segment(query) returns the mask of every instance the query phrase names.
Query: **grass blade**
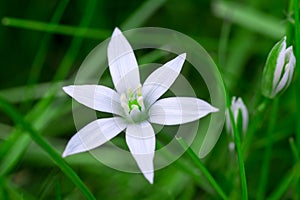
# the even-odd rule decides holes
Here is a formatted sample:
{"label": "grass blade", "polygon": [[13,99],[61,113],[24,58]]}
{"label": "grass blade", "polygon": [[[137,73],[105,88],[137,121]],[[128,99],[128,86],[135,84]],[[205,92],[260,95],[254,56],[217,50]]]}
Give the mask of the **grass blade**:
{"label": "grass blade", "polygon": [[71,36],[82,37],[92,39],[105,39],[110,35],[110,31],[97,29],[92,29],[81,27],[77,27],[66,25],[62,25],[54,23],[41,22],[32,20],[30,20],[15,18],[6,17],[2,19],[2,23],[4,26],[8,26],[18,28],[26,29],[36,31],[40,31],[55,34],[59,34]]}
{"label": "grass blade", "polygon": [[64,160],[61,156],[48,142],[43,139],[40,135],[31,125],[31,124],[26,121],[25,120],[22,115],[17,112],[12,106],[2,99],[0,97],[0,108],[11,117],[12,120],[18,125],[22,126],[23,129],[30,135],[31,139],[41,147],[53,160],[57,165],[70,179],[80,190],[85,197],[86,199],[90,199],[91,200],[96,199],[90,191],[82,181],[76,173]]}
{"label": "grass blade", "polygon": [[145,21],[149,19],[154,13],[156,11],[168,0],[149,0],[145,2],[121,25],[121,28],[125,30],[138,27],[145,23]]}
{"label": "grass blade", "polygon": [[270,113],[271,118],[269,122],[267,134],[267,141],[266,148],[264,154],[263,161],[261,169],[261,173],[259,185],[257,195],[257,199],[265,199],[266,188],[268,179],[268,176],[270,163],[272,152],[272,147],[273,141],[272,137],[273,137],[272,133],[273,133],[276,121],[278,110],[279,103],[279,99],[277,98],[276,98],[273,103],[272,107],[271,114]]}
{"label": "grass blade", "polygon": [[[227,108],[230,120],[230,121],[233,131],[236,149],[237,151],[238,160],[240,175],[242,191],[242,198],[243,200],[247,200],[248,198],[247,180],[246,177],[245,168],[243,159],[243,155],[241,147],[240,134],[236,125],[232,111],[230,103],[231,101],[228,99],[227,100]],[[227,94],[227,99],[228,97],[228,95]]]}
{"label": "grass blade", "polygon": [[212,7],[215,15],[222,18],[226,19],[241,26],[258,33],[277,39],[281,38],[285,32],[285,26],[279,22],[280,20],[268,15],[262,13],[247,6],[244,6],[234,2],[215,1]]}
{"label": "grass blade", "polygon": [[[37,123],[41,116],[47,115],[46,110],[55,98],[57,91],[61,89],[61,84],[57,83],[57,81],[65,78],[68,74],[69,70],[71,67],[74,59],[79,52],[79,49],[83,39],[76,36],[71,43],[70,47],[61,63],[59,68],[53,79],[54,82],[48,90],[46,97],[41,100],[26,116],[26,120],[31,121],[34,123]],[[4,145],[4,151],[1,149],[0,153],[6,155],[6,152],[11,151],[15,152],[13,156],[6,156],[6,158],[9,162],[7,163],[15,163],[29,145],[30,139],[23,140],[28,141],[18,145],[18,151],[12,150],[14,147],[14,142],[13,144],[9,138]],[[96,0],[90,0],[87,5],[85,11],[87,14],[82,19],[80,25],[82,27],[86,27],[91,20],[93,12],[95,8]],[[4,165],[7,167],[1,167],[0,173],[8,172],[8,167],[12,168],[14,165]],[[15,141],[22,140],[22,137],[29,137],[21,134],[17,140],[11,139]],[[11,138],[14,138],[14,134],[18,135],[20,130],[18,130],[12,134]],[[10,144],[8,148],[6,144]],[[46,118],[49,120],[49,117]]]}
{"label": "grass blade", "polygon": [[216,191],[220,196],[223,199],[228,199],[228,198],[222,189],[218,184],[217,182],[206,168],[198,157],[194,152],[185,142],[182,138],[176,138],[180,145],[186,150],[188,154],[203,174],[208,180]]}

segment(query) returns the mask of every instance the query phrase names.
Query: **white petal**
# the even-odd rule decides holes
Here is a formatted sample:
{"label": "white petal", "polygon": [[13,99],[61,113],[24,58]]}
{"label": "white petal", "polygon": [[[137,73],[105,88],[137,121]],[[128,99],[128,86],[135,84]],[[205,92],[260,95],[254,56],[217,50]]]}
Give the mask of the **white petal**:
{"label": "white petal", "polygon": [[233,114],[233,116],[236,123],[238,115],[238,110],[239,108],[237,104],[236,103],[236,97],[234,96],[233,95],[231,103],[231,107],[230,107]]}
{"label": "white petal", "polygon": [[[242,99],[240,98],[238,98],[236,103],[238,108],[241,109],[242,117],[242,121],[243,125],[242,123],[244,133],[246,133],[248,127],[249,117],[248,111],[247,108],[244,103]],[[237,119],[236,120],[237,122]]]}
{"label": "white petal", "polygon": [[109,67],[113,82],[116,89],[120,94],[126,92],[127,89],[130,88],[134,90],[138,88],[140,81],[138,65],[132,48],[127,40],[119,29],[115,28],[108,46],[108,57]]}
{"label": "white petal", "polygon": [[186,56],[185,52],[172,60],[168,62],[161,67],[156,70],[149,75],[144,84],[142,90],[142,94],[144,98],[144,103],[147,108],[155,102],[162,95],[167,91],[174,82],[178,76],[181,70],[186,57]]}
{"label": "white petal", "polygon": [[289,77],[289,71],[285,71],[280,81],[275,89],[274,95],[275,93],[275,95],[279,93],[287,84],[289,80],[288,81]]}
{"label": "white petal", "polygon": [[293,75],[295,67],[296,61],[293,51],[293,47],[291,45],[288,49],[287,47],[286,53],[286,57],[288,57],[288,62],[286,67],[286,71],[289,71],[289,75],[287,84],[286,85],[287,88],[290,84],[292,80]]}
{"label": "white petal", "polygon": [[77,101],[82,104],[92,109],[104,112],[112,113],[120,115],[123,115],[123,110],[121,106],[120,105],[120,97],[118,93],[111,89],[110,88],[99,85],[73,85],[69,86],[63,87],[63,90],[69,95]]}
{"label": "white petal", "polygon": [[276,66],[274,71],[273,86],[273,90],[275,90],[276,85],[278,85],[282,72],[282,71],[284,67],[285,60],[286,46],[286,35],[283,39],[283,43],[282,41],[280,48],[280,51],[277,58],[276,62]]}
{"label": "white petal", "polygon": [[188,97],[173,97],[169,98],[166,98],[158,101],[153,104],[149,111],[149,121],[155,123],[165,125],[171,125],[182,124],[194,121],[199,119],[203,117],[212,112],[216,112],[219,110],[206,102],[202,100],[196,98]]}
{"label": "white petal", "polygon": [[141,171],[145,177],[151,184],[153,183],[154,171],[153,163],[155,147],[155,134],[152,127],[150,123],[146,121],[145,121],[138,124],[129,124],[126,131],[126,141],[130,151],[134,158]]}
{"label": "white petal", "polygon": [[287,48],[286,51],[286,56],[288,57],[289,63],[288,61],[289,65],[290,65],[294,67],[296,62],[296,61],[293,51],[293,47],[291,46]]}
{"label": "white petal", "polygon": [[279,93],[282,89],[287,88],[290,84],[291,83],[294,71],[295,63],[296,62],[295,59],[293,52],[292,46],[290,46],[290,47],[286,49],[286,55],[288,62],[285,67],[285,71],[283,75],[276,88],[275,93],[275,94]]}
{"label": "white petal", "polygon": [[77,132],[69,141],[63,153],[63,157],[78,153],[87,151],[95,148],[103,144],[108,141],[114,137],[126,128],[126,124],[122,118],[118,117],[113,117],[115,118],[109,118],[99,119],[92,122],[87,125]]}
{"label": "white petal", "polygon": [[226,122],[225,120],[226,125],[226,129],[227,133],[231,133],[232,131],[232,127],[231,123],[228,108],[225,113],[225,118]]}

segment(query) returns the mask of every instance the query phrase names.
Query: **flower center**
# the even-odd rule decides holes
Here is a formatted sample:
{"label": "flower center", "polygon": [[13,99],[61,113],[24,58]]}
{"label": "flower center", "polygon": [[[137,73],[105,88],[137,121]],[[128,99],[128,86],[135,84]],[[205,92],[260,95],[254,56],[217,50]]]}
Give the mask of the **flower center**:
{"label": "flower center", "polygon": [[140,112],[141,110],[141,105],[139,104],[137,99],[129,99],[128,101],[129,113],[135,108],[137,107]]}
{"label": "flower center", "polygon": [[144,112],[145,110],[143,99],[141,91],[141,85],[134,91],[130,88],[128,89],[126,93],[121,94],[121,105],[123,108],[126,115],[129,120],[135,122],[139,122],[145,120],[147,117],[146,113]]}

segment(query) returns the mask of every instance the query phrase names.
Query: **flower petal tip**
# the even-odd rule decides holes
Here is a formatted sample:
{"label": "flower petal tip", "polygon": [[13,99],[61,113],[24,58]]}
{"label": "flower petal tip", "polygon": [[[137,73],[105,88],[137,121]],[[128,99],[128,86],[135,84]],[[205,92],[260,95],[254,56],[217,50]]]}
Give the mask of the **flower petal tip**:
{"label": "flower petal tip", "polygon": [[69,155],[66,151],[65,149],[62,155],[63,158],[67,157]]}
{"label": "flower petal tip", "polygon": [[71,96],[72,96],[72,95],[74,91],[74,86],[65,86],[62,88],[64,91],[64,92]]}
{"label": "flower petal tip", "polygon": [[63,159],[64,158],[74,154],[83,152],[85,151],[74,151],[71,146],[70,148],[68,144],[67,146],[62,154]]}
{"label": "flower petal tip", "polygon": [[150,184],[153,184],[154,174],[155,173],[152,172],[148,173],[144,173],[144,175],[147,180]]}
{"label": "flower petal tip", "polygon": [[116,36],[117,35],[122,34],[121,30],[117,27],[116,26],[113,32],[112,37]]}
{"label": "flower petal tip", "polygon": [[186,58],[186,53],[183,53],[178,56],[182,58],[185,60]]}
{"label": "flower petal tip", "polygon": [[217,108],[212,106],[211,111],[212,112],[218,112],[220,110]]}

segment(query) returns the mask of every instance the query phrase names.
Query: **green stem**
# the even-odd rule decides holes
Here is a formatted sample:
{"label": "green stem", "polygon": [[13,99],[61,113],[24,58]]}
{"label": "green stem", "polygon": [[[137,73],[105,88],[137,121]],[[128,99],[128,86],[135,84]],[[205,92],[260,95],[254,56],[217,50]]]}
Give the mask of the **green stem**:
{"label": "green stem", "polygon": [[271,200],[275,200],[282,199],[283,196],[290,186],[293,181],[299,178],[299,174],[300,168],[299,164],[296,164],[288,173],[283,179],[280,183],[278,187],[274,189],[274,192],[266,199]]}
{"label": "green stem", "polygon": [[268,129],[266,137],[267,137],[267,142],[263,160],[262,168],[261,169],[261,173],[258,191],[257,194],[257,199],[264,199],[265,197],[267,183],[268,179],[268,175],[271,158],[272,150],[272,146],[273,142],[272,138],[272,134],[274,131],[278,110],[279,104],[279,98],[275,98],[272,106],[271,115],[270,113],[271,118],[268,125]]}
{"label": "green stem", "polygon": [[[28,82],[25,90],[23,96],[26,99],[30,99],[31,96],[34,96],[34,84],[36,84],[40,75],[42,69],[44,65],[44,62],[46,58],[48,49],[49,49],[49,45],[52,35],[51,33],[46,33],[41,40],[41,43],[38,50],[36,52],[29,75]],[[13,152],[9,152],[8,156],[5,157],[6,165],[1,165],[0,173],[5,173],[9,171],[16,164],[18,159],[23,155],[21,154],[17,154],[17,151],[12,151]],[[70,0],[63,0],[59,2],[57,7],[50,21],[50,23],[58,23],[61,19],[68,5]],[[12,134],[12,136],[17,138],[20,137],[19,141],[18,142],[22,141],[21,145],[22,144],[24,144],[29,143],[30,139],[26,134],[27,137],[21,137],[20,136],[21,132],[22,131],[17,131],[17,134]],[[24,101],[21,105],[21,109],[24,110],[29,110],[32,105],[32,101],[28,100],[30,101]],[[3,151],[7,151],[11,145],[9,141],[8,143],[4,143]],[[9,154],[14,154],[16,152],[17,156],[13,157],[16,159],[6,159],[9,158]],[[8,169],[6,170],[1,170],[6,168],[4,167],[6,166],[12,166],[5,169]],[[13,139],[12,141],[18,141]]]}
{"label": "green stem", "polygon": [[257,130],[260,126],[262,124],[265,110],[268,108],[270,101],[268,98],[264,98],[264,99],[261,104],[259,104],[257,111],[251,118],[251,120],[248,128],[247,133],[245,136],[245,139],[243,145],[243,154],[245,159],[247,158],[249,151],[249,149],[251,145],[255,134]]}
{"label": "green stem", "polygon": [[167,0],[149,0],[145,1],[140,1],[143,2],[138,9],[137,9],[121,24],[121,28],[125,30],[135,28],[140,26],[156,12],[159,8],[167,2]]}
{"label": "green stem", "polygon": [[242,192],[242,198],[243,200],[247,200],[248,199],[247,182],[246,176],[244,163],[243,159],[243,155],[241,147],[240,134],[236,124],[234,120],[234,117],[231,109],[230,108],[230,102],[231,102],[228,98],[228,94],[227,96],[227,108],[234,135],[235,143],[237,152],[239,168],[241,182]]}
{"label": "green stem", "polygon": [[299,154],[297,150],[297,148],[295,142],[293,138],[289,138],[289,142],[293,155],[295,162],[295,163],[299,163],[300,159],[299,158]]}
{"label": "green stem", "polygon": [[217,182],[206,168],[202,162],[194,152],[187,144],[182,138],[176,138],[180,145],[186,150],[188,154],[203,174],[208,180],[216,191],[220,196],[222,199],[226,199],[227,200],[228,198],[222,189],[218,184]]}
{"label": "green stem", "polygon": [[82,181],[76,173],[64,160],[61,156],[48,142],[44,140],[38,132],[26,121],[25,120],[21,114],[17,112],[15,108],[14,108],[8,103],[1,98],[0,99],[0,106],[1,110],[2,110],[9,115],[14,122],[19,125],[29,134],[33,141],[41,147],[53,160],[57,165],[70,179],[80,190],[85,197],[85,198],[89,200],[93,200],[96,199],[87,187]]}
{"label": "green stem", "polygon": [[[296,87],[298,92],[300,88],[300,44],[299,21],[299,0],[294,0],[294,9],[295,31],[295,43],[294,48],[296,60],[296,67],[298,78],[296,82]],[[299,153],[300,151],[300,104],[297,104],[297,112],[296,112],[298,117],[295,119],[297,120],[296,125],[296,141],[298,148]],[[300,96],[298,95],[296,95],[297,101],[298,103],[300,100]]]}
{"label": "green stem", "polygon": [[[20,92],[25,99],[29,99],[30,96],[33,96],[34,93],[32,85],[37,82],[40,73],[47,54],[46,53],[48,49],[48,45],[51,38],[51,34],[46,34],[43,38],[33,62],[29,76],[28,85],[24,87],[24,89]],[[7,154],[8,150],[17,140],[20,137],[21,133],[19,130],[16,134],[11,134],[10,138],[4,143],[3,144],[0,149],[0,156],[8,155]],[[55,23],[59,22],[69,2],[69,0],[62,0],[58,5],[52,17],[51,22]],[[30,102],[33,102],[28,100],[23,103],[24,107],[28,108],[30,106]],[[24,95],[24,91],[25,89],[25,93]],[[6,95],[2,95],[5,96],[6,98]],[[43,92],[44,93],[45,89]],[[0,168],[2,167],[1,165]]]}
{"label": "green stem", "polygon": [[[196,167],[186,160],[185,158],[181,157],[181,158],[177,160],[172,164],[176,167],[183,172],[189,175],[194,180],[196,184],[204,190],[208,191],[204,181],[199,178],[199,174],[197,170],[196,171]],[[162,151],[162,155],[164,156],[164,159],[170,162],[172,162],[173,158],[174,155],[168,151]],[[164,145],[158,140],[157,139],[156,144],[157,148],[160,149],[164,147]],[[165,136],[167,134],[161,134]]]}
{"label": "green stem", "polygon": [[59,34],[72,36],[89,38],[92,39],[105,39],[110,36],[111,31],[102,30],[98,29],[93,29],[82,27],[77,27],[66,25],[59,25],[61,24],[43,22],[31,20],[22,19],[6,17],[2,19],[2,24],[5,26],[27,29],[35,31],[43,31],[43,32]]}
{"label": "green stem", "polygon": [[[290,138],[289,140],[291,148],[294,158],[296,165],[298,165],[299,168],[299,166],[300,162],[298,150],[294,140],[294,138]],[[298,188],[299,188],[299,174],[298,172],[297,176],[291,176],[294,177],[295,181],[295,186],[293,187]],[[295,192],[294,193],[294,199],[299,199],[300,197],[299,191]],[[297,172],[300,170],[298,168]],[[295,190],[297,190],[296,188]]]}
{"label": "green stem", "polygon": [[[48,51],[51,38],[52,35],[50,33],[46,33],[41,40],[41,43],[37,51],[31,67],[29,75],[27,88],[24,96],[29,97],[34,95],[33,90],[33,85],[37,83],[43,66],[47,55],[47,51]],[[61,19],[68,5],[70,0],[63,0],[61,1],[60,1],[54,13],[50,22],[51,23],[58,23]],[[26,108],[30,108],[32,101],[25,101],[22,105]]]}
{"label": "green stem", "polygon": [[221,66],[225,67],[226,65],[226,52],[228,44],[231,28],[231,23],[226,20],[223,20],[223,24],[222,26],[220,38],[219,43],[218,54],[218,58],[219,66]]}
{"label": "green stem", "polygon": [[[294,49],[296,60],[296,64],[295,69],[296,67],[297,78],[295,86],[296,86],[296,102],[298,102],[300,101],[300,97],[298,93],[298,92],[300,89],[300,38],[299,27],[300,29],[299,20],[299,0],[294,0],[294,32]],[[296,116],[297,114],[295,125],[296,123],[296,143],[298,152],[300,152],[300,105],[298,104],[296,104]],[[300,195],[299,189],[300,187],[300,181],[299,178],[296,182],[296,191],[298,191],[297,194]]]}
{"label": "green stem", "polygon": [[295,1],[291,0],[289,2],[287,14],[286,25],[286,31],[287,41],[286,39],[287,46],[289,46],[293,43],[292,42],[294,35],[294,27],[292,15],[294,11],[293,12],[294,8],[294,2]]}
{"label": "green stem", "polygon": [[[76,56],[78,55],[83,39],[79,37],[75,37],[72,41],[70,46],[61,63],[58,70],[53,78],[53,82],[54,82],[48,90],[44,98],[40,101],[37,104],[26,116],[26,120],[31,121],[35,128],[38,122],[42,115],[48,115],[45,111],[48,106],[52,103],[56,96],[58,90],[61,89],[61,84],[56,81],[63,79],[67,76]],[[0,170],[0,174],[7,173],[18,161],[18,160],[29,144],[31,139],[27,135],[19,134],[20,130],[16,129],[11,135],[13,136],[9,138],[15,139],[14,135],[18,135],[18,139],[14,140],[8,140],[8,147],[0,151],[1,154],[5,156],[6,163],[1,163]],[[96,0],[90,0],[87,4],[85,10],[85,14],[81,20],[80,27],[86,27],[90,22],[96,6]],[[7,152],[12,152],[13,156],[7,155]],[[19,145],[13,145],[19,142],[20,141],[24,141]],[[84,29],[81,31],[84,32]]]}

